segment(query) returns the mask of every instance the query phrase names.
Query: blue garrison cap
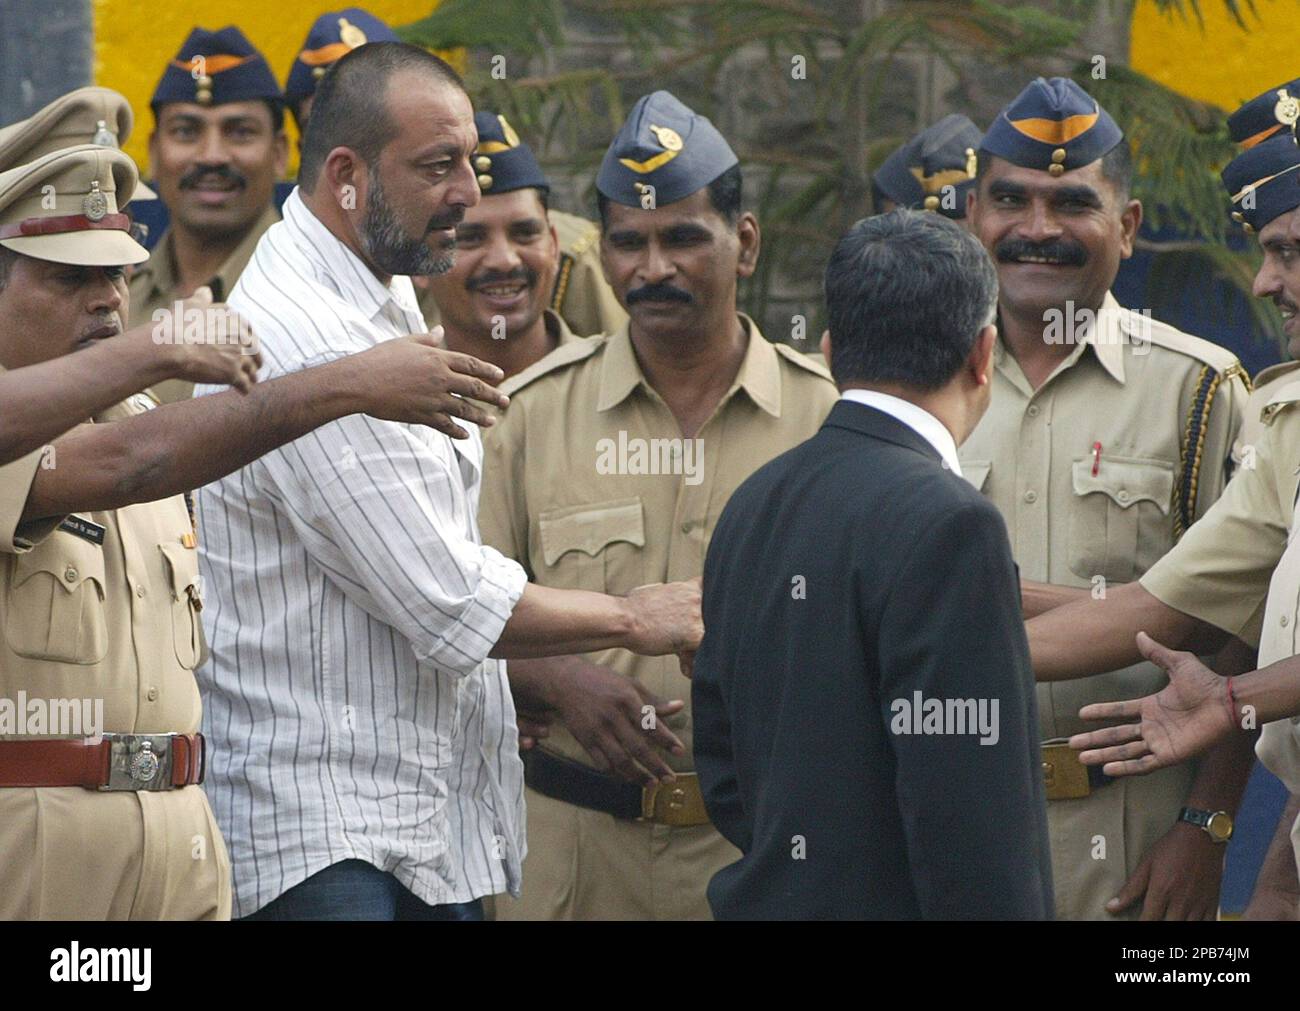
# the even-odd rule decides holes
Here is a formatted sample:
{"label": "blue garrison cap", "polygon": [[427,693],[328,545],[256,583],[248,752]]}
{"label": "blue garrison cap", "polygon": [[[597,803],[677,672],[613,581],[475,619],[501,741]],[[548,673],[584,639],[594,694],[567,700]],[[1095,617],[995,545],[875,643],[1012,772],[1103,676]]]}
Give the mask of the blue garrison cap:
{"label": "blue garrison cap", "polygon": [[1221,178],[1229,194],[1233,209],[1230,216],[1248,232],[1259,231],[1275,218],[1300,206],[1300,154],[1300,149],[1289,132],[1261,141],[1237,156],[1222,171]]}
{"label": "blue garrison cap", "polygon": [[1036,78],[997,117],[985,135],[981,148],[989,153],[1021,167],[1044,170],[1055,176],[1083,167],[1101,158],[1123,140],[1123,133],[1109,114],[1075,82],[1065,78],[1055,77],[1050,79]]}
{"label": "blue garrison cap", "polygon": [[530,148],[522,142],[504,116],[485,111],[479,111],[474,115],[479,141],[473,161],[480,189],[485,196],[526,188],[537,188],[549,192],[550,185]]}
{"label": "blue garrison cap", "polygon": [[974,183],[976,171],[976,153],[981,144],[981,132],[966,116],[954,113],[945,117],[908,141],[889,156],[873,176],[873,183],[880,194],[902,207],[937,211],[947,217],[957,219],[965,218],[966,193]]}
{"label": "blue garrison cap", "polygon": [[1297,121],[1300,117],[1300,78],[1271,89],[1245,103],[1228,118],[1227,123],[1232,140],[1244,149],[1248,149],[1280,132],[1287,132],[1294,135]]}
{"label": "blue garrison cap", "polygon": [[645,187],[653,185],[656,205],[662,206],[680,201],[710,184],[739,161],[725,139],[707,118],[696,113],[665,89],[639,98],[605,155],[597,179],[597,189],[608,199],[627,206],[640,206]]}
{"label": "blue garrison cap", "polygon": [[294,107],[305,98],[314,95],[319,81],[330,67],[350,51],[368,42],[389,42],[400,41],[387,24],[361,8],[351,7],[342,10],[323,14],[314,22],[300,51],[289,72],[284,92],[285,101]]}
{"label": "blue garrison cap", "polygon": [[160,105],[173,102],[189,102],[207,106],[239,101],[260,100],[283,101],[280,89],[266,61],[237,27],[228,26],[215,32],[194,28],[181,47],[175,59],[168,64],[150,101],[151,107],[156,111]]}

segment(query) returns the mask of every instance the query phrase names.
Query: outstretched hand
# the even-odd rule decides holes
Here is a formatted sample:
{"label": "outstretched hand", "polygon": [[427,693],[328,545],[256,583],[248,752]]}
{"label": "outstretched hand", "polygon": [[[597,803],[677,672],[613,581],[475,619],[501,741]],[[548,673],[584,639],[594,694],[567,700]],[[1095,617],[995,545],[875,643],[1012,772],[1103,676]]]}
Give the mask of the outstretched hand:
{"label": "outstretched hand", "polygon": [[1079,760],[1086,765],[1104,764],[1103,772],[1110,776],[1141,775],[1186,761],[1232,735],[1239,728],[1226,689],[1226,680],[1207,668],[1193,653],[1170,650],[1141,631],[1136,638],[1140,653],[1165,671],[1170,683],[1158,693],[1135,700],[1094,704],[1081,708],[1080,717],[1087,720],[1135,719],[1139,721],[1076,735],[1070,738],[1071,747],[1082,752]]}

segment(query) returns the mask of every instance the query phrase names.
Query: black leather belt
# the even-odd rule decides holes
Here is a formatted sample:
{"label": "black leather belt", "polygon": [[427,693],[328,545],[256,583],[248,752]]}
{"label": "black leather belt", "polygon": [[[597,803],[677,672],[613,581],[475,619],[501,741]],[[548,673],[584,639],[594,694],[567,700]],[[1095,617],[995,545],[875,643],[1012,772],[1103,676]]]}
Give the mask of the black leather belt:
{"label": "black leather belt", "polygon": [[553,799],[610,815],[621,820],[639,820],[676,827],[690,827],[709,824],[697,773],[676,773],[674,782],[641,787],[605,774],[573,760],[556,755],[541,748],[534,748],[523,753],[526,783],[533,790]]}

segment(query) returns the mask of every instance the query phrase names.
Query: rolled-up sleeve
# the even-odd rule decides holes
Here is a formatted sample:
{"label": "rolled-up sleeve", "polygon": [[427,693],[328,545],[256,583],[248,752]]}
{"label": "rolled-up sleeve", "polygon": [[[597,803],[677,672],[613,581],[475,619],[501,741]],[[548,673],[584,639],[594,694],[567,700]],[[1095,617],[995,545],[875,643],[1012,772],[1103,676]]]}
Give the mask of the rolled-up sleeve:
{"label": "rolled-up sleeve", "polygon": [[265,493],[279,502],[309,554],[352,601],[377,618],[397,628],[410,641],[416,657],[463,676],[471,674],[490,654],[527,582],[524,570],[515,562],[475,539],[472,496],[467,493],[456,452],[447,437],[401,424],[354,415],[324,426],[268,455],[253,465],[254,480],[267,482]]}
{"label": "rolled-up sleeve", "polygon": [[48,453],[53,452],[52,447],[42,447],[11,463],[0,468],[0,553],[22,553],[30,550],[53,532],[65,517],[60,516],[23,523],[22,516],[32,487]]}

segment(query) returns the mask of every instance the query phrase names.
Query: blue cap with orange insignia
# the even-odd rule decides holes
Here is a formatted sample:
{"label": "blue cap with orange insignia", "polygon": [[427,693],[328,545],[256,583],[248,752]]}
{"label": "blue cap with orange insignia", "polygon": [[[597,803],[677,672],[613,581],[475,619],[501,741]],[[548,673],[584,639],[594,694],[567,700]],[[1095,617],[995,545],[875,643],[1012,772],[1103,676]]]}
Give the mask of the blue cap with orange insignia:
{"label": "blue cap with orange insignia", "polygon": [[873,183],[879,195],[902,207],[936,211],[951,219],[965,218],[966,192],[974,182],[976,171],[976,153],[981,144],[981,133],[972,121],[964,115],[955,113],[947,116],[918,134],[891,154],[873,175]]}
{"label": "blue cap with orange insignia", "polygon": [[1222,171],[1221,178],[1229,194],[1232,206],[1231,217],[1249,233],[1259,231],[1275,218],[1300,206],[1300,150],[1290,133],[1286,132],[1257,143],[1234,158]]}
{"label": "blue cap with orange insignia", "polygon": [[643,195],[653,191],[655,206],[662,206],[680,201],[710,184],[740,161],[721,134],[707,118],[696,113],[665,89],[639,98],[606,153],[597,177],[597,190],[610,200],[628,206],[643,206]]}
{"label": "blue cap with orange insignia", "polygon": [[280,104],[284,98],[266,61],[237,27],[228,26],[214,32],[199,28],[193,29],[181,47],[176,58],[168,64],[150,101],[155,113],[161,105],[174,102],[195,103],[206,106],[238,101],[265,100]]}
{"label": "blue cap with orange insignia", "polygon": [[1246,150],[1280,133],[1295,135],[1297,122],[1300,118],[1300,78],[1271,89],[1245,103],[1228,117],[1227,124],[1233,141]]}
{"label": "blue cap with orange insignia", "polygon": [[521,141],[504,116],[481,110],[475,113],[475,123],[479,139],[473,162],[481,192],[486,196],[526,188],[536,188],[548,192],[551,186],[531,149]]}
{"label": "blue cap with orange insignia", "polygon": [[290,69],[284,92],[285,101],[295,110],[302,100],[314,95],[320,80],[331,66],[353,49],[367,43],[399,41],[397,36],[387,24],[364,9],[352,7],[322,14],[312,25],[301,50]]}
{"label": "blue cap with orange insignia", "polygon": [[1054,176],[1083,167],[1103,157],[1123,140],[1123,133],[1109,114],[1073,80],[1057,77],[1046,79],[1040,77],[1027,86],[998,116],[988,130],[981,146],[988,153],[1022,167],[1047,171]]}

